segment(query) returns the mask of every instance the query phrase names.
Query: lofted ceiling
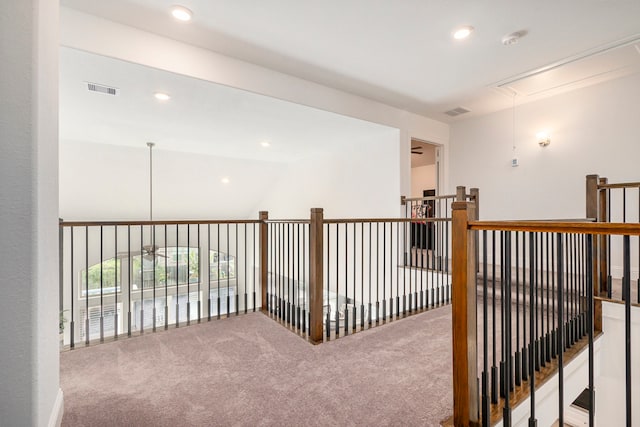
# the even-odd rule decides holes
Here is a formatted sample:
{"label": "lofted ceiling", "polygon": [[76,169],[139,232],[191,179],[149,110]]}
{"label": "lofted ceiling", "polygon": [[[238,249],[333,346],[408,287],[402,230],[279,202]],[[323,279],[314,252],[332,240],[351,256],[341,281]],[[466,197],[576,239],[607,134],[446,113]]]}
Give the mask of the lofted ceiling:
{"label": "lofted ceiling", "polygon": [[[561,86],[566,90],[640,70],[640,50],[627,50],[623,69],[614,62],[597,71],[599,78],[585,77],[592,64],[580,62],[607,48],[640,41],[640,0],[542,0],[530,1],[496,0],[479,1],[469,0],[325,0],[321,2],[290,0],[253,1],[235,0],[62,0],[62,5],[198,46],[447,122],[503,109],[512,105],[514,92],[518,103],[557,93],[559,85],[553,90],[537,90],[536,95],[513,88],[510,83],[554,69],[567,62],[578,66],[566,71]],[[168,13],[170,5],[180,3],[193,11],[193,20],[188,23],[177,22]],[[453,40],[452,31],[460,25],[471,25],[476,29],[467,40]],[[501,43],[503,36],[516,31],[528,33],[517,44],[505,45]],[[460,107],[471,112],[453,118],[443,112]]]}

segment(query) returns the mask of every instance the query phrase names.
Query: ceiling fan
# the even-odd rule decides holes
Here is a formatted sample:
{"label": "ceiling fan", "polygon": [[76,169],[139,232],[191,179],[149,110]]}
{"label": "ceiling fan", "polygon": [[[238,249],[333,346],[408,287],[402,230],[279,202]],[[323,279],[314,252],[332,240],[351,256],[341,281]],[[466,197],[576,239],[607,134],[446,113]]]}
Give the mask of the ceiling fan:
{"label": "ceiling fan", "polygon": [[[142,255],[146,260],[154,260],[156,256],[165,258],[168,256],[164,253],[160,253],[159,250],[164,249],[155,244],[155,235],[152,231],[152,243],[149,245],[143,245],[140,251],[117,252],[117,258],[125,258]],[[149,221],[153,221],[153,156],[152,151],[155,143],[151,142],[147,142],[147,146],[149,147],[149,201]]]}
{"label": "ceiling fan", "polygon": [[411,153],[414,154],[422,155],[423,153],[423,147],[417,146],[411,148]]}

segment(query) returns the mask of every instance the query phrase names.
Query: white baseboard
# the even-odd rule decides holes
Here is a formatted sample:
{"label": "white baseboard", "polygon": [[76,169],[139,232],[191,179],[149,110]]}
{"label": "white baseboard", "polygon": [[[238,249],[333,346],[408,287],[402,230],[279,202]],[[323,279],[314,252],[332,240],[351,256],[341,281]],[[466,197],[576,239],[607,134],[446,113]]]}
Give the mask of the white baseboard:
{"label": "white baseboard", "polygon": [[64,402],[63,391],[59,388],[52,412],[51,413],[48,425],[48,427],[60,427],[62,421],[64,410]]}

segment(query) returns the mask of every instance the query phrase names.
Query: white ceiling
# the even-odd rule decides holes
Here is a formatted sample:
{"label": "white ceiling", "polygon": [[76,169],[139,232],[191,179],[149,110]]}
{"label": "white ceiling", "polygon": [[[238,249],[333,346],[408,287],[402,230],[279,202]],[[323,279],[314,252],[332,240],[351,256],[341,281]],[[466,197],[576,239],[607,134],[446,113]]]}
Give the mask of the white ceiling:
{"label": "white ceiling", "polygon": [[[452,120],[444,111],[461,106],[472,111],[460,119],[509,107],[513,101],[510,95],[495,89],[496,84],[589,51],[597,47],[640,36],[640,0],[538,0],[534,1],[496,0],[477,1],[471,0],[326,0],[319,2],[292,0],[249,1],[223,0],[61,0],[66,6],[212,50],[444,121]],[[176,3],[182,4],[194,11],[194,20],[187,24],[177,22],[167,14],[169,6]],[[456,41],[451,38],[452,29],[461,25],[472,25],[476,30],[468,40]],[[518,44],[507,46],[500,44],[503,35],[523,29],[529,33]]]}
{"label": "white ceiling", "polygon": [[[197,153],[228,157],[280,162],[288,162],[341,149],[368,140],[393,139],[397,133],[396,129],[319,110],[176,74],[68,48],[60,48],[60,141],[112,144],[146,148],[146,141],[156,142],[156,149]],[[87,82],[110,86],[118,89],[118,96],[87,91]],[[157,91],[172,95],[170,101],[160,102],[153,97]],[[260,145],[264,141],[270,142],[270,147],[265,148]]]}

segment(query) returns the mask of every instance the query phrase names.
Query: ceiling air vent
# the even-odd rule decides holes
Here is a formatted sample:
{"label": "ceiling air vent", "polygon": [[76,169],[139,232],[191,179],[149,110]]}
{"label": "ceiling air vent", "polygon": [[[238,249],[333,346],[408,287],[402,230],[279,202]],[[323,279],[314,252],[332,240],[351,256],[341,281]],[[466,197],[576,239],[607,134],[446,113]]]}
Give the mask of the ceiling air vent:
{"label": "ceiling air vent", "polygon": [[107,86],[94,83],[91,83],[87,82],[87,87],[89,91],[90,91],[111,95],[118,95],[119,91],[117,88],[115,88]]}
{"label": "ceiling air vent", "polygon": [[460,107],[458,107],[447,111],[444,113],[450,116],[453,117],[470,112],[470,110]]}

